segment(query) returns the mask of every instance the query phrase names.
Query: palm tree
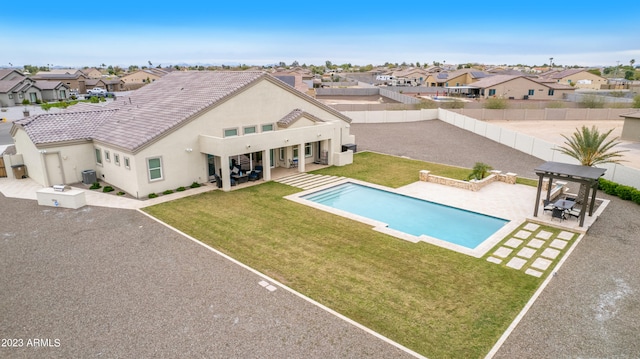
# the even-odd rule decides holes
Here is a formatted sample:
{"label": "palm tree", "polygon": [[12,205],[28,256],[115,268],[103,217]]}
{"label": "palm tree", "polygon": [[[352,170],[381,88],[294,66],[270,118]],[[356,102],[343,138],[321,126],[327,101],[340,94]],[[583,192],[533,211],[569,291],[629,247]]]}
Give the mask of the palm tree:
{"label": "palm tree", "polygon": [[[612,149],[620,143],[617,137],[607,140],[613,129],[601,134],[595,125],[591,129],[583,125],[579,131],[577,128],[571,137],[562,134],[566,141],[565,145],[554,149],[578,160],[581,165],[590,167],[598,164],[613,163],[619,163],[625,161],[621,159],[623,152],[627,152],[627,150],[619,150],[615,151]],[[581,183],[577,199],[580,203],[584,195],[587,188]]]}
{"label": "palm tree", "polygon": [[611,163],[618,163],[623,161],[620,158],[625,150],[612,151],[613,147],[620,144],[617,137],[607,140],[613,129],[601,134],[598,129],[594,126],[590,129],[586,126],[582,126],[581,130],[576,129],[571,138],[564,135],[566,147],[562,146],[556,149],[565,154],[576,159],[584,166],[594,166],[598,164]]}

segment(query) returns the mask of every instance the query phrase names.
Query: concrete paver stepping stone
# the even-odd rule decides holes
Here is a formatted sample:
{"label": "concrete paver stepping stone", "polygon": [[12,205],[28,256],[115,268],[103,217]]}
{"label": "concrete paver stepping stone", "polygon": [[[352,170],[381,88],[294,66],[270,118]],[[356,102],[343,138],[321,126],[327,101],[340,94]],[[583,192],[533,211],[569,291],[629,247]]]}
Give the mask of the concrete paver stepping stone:
{"label": "concrete paver stepping stone", "polygon": [[536,238],[545,239],[543,240],[549,239],[552,235],[552,233],[547,231],[540,231],[536,236]]}
{"label": "concrete paver stepping stone", "polygon": [[529,238],[529,236],[533,233],[528,231],[523,230],[519,230],[514,236],[518,238],[525,239]]}
{"label": "concrete paver stepping stone", "polygon": [[521,258],[515,257],[508,262],[506,266],[512,268],[519,270],[520,269],[526,264],[527,260]]}
{"label": "concrete paver stepping stone", "polygon": [[559,234],[558,234],[557,238],[568,240],[571,240],[573,237],[574,233],[565,231],[563,231]]}
{"label": "concrete paver stepping stone", "polygon": [[517,256],[525,258],[531,258],[536,252],[536,250],[531,248],[526,247],[522,249],[517,253]]}
{"label": "concrete paver stepping stone", "polygon": [[554,248],[561,249],[565,248],[568,243],[568,242],[565,241],[560,239],[554,239],[549,246]]}
{"label": "concrete paver stepping stone", "polygon": [[502,262],[502,259],[501,259],[494,257],[489,257],[488,256],[487,261],[492,263],[499,264]]}
{"label": "concrete paver stepping stone", "polygon": [[547,259],[541,258],[537,258],[531,266],[533,268],[539,269],[542,270],[546,270],[552,262],[552,261]]}
{"label": "concrete paver stepping stone", "polygon": [[539,225],[534,223],[527,223],[524,227],[524,229],[532,232],[538,229],[539,227]]}
{"label": "concrete paver stepping stone", "polygon": [[560,251],[555,249],[550,248],[546,248],[541,254],[542,257],[551,258],[549,259],[554,259],[559,255]]}
{"label": "concrete paver stepping stone", "polygon": [[530,268],[525,271],[526,274],[531,275],[537,277],[539,277],[544,273]]}
{"label": "concrete paver stepping stone", "polygon": [[505,258],[509,255],[510,255],[513,250],[505,247],[501,247],[493,253],[493,255],[498,257]]}
{"label": "concrete paver stepping stone", "polygon": [[514,238],[510,238],[507,242],[504,243],[504,245],[509,247],[516,248],[520,246],[523,242],[523,240],[518,239]]}
{"label": "concrete paver stepping stone", "polygon": [[536,248],[541,248],[544,244],[545,243],[543,240],[537,239],[533,239],[527,243],[528,248],[529,247]]}

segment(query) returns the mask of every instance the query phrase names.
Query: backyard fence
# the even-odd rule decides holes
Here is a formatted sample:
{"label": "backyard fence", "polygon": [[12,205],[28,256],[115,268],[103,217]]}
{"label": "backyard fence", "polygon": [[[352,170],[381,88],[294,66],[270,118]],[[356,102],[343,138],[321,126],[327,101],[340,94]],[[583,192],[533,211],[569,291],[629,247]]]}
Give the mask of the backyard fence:
{"label": "backyard fence", "polygon": [[[344,114],[352,119],[354,123],[388,123],[411,122],[439,119],[444,122],[469,131],[543,160],[575,164],[579,164],[575,159],[556,150],[559,145],[473,118],[465,114],[443,109],[422,109],[424,110],[400,111],[360,111],[344,112]],[[617,183],[640,189],[640,170],[617,164],[604,164],[597,167],[607,169],[604,178]],[[590,119],[622,119],[613,115],[617,109],[575,109],[580,111],[589,110],[585,115]],[[558,115],[562,119],[568,119],[566,114],[561,115],[557,112],[550,110],[569,110],[567,109],[550,109],[546,112],[542,111],[542,114],[548,113],[550,117],[543,117],[540,113],[536,113],[536,117],[527,119],[540,120],[554,120]],[[509,113],[509,119],[527,118],[522,114],[518,114],[514,111],[526,112],[527,110],[486,110],[499,112],[494,115],[501,119]],[[587,113],[591,111],[597,111],[598,115]]]}

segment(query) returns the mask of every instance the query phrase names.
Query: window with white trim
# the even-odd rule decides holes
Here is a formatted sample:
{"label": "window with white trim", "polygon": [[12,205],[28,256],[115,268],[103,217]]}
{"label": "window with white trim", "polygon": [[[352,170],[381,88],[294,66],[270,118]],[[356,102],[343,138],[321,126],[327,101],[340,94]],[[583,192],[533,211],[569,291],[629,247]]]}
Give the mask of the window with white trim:
{"label": "window with white trim", "polygon": [[97,148],[95,148],[95,152],[96,162],[98,165],[102,165],[103,164],[102,159],[102,154],[101,149]]}
{"label": "window with white trim", "polygon": [[162,162],[161,157],[152,157],[154,158],[149,158],[147,159],[147,163],[149,179],[151,181],[162,180],[163,178],[162,167]]}
{"label": "window with white trim", "polygon": [[130,161],[129,157],[124,157],[124,166],[126,169],[130,169]]}
{"label": "window with white trim", "polygon": [[238,136],[238,129],[236,128],[233,128],[229,129],[225,129],[224,132],[224,137],[227,137]]}
{"label": "window with white trim", "polygon": [[248,126],[243,128],[243,132],[246,136],[248,134],[252,134],[256,133],[256,126]]}
{"label": "window with white trim", "polygon": [[283,161],[285,156],[285,149],[283,148],[279,148],[279,160]]}
{"label": "window with white trim", "polygon": [[312,148],[312,144],[310,143],[305,143],[305,149],[304,147],[305,157],[311,157],[313,153]]}
{"label": "window with white trim", "polygon": [[274,131],[274,125],[272,124],[263,124],[261,128],[262,128],[262,132]]}
{"label": "window with white trim", "polygon": [[120,166],[120,155],[116,153],[114,153],[114,163],[118,166]]}
{"label": "window with white trim", "polygon": [[105,149],[104,154],[105,161],[109,162],[111,161],[110,154],[110,153],[107,149],[106,151]]}

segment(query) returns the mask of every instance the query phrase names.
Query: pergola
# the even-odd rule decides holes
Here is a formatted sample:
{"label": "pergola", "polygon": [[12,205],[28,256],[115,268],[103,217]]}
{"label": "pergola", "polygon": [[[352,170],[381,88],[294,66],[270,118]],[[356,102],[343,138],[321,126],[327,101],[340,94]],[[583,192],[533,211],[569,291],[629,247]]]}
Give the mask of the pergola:
{"label": "pergola", "polygon": [[575,182],[585,186],[589,189],[584,192],[584,197],[576,200],[581,201],[583,206],[579,216],[580,221],[579,225],[581,228],[584,224],[586,205],[591,194],[591,201],[589,205],[589,216],[592,216],[595,202],[599,178],[605,173],[606,169],[555,162],[546,162],[534,170],[539,177],[534,213],[534,217],[537,217],[543,181],[544,177],[549,178],[549,186],[548,184],[546,199],[549,200],[552,186],[553,179],[560,179],[566,181]]}

